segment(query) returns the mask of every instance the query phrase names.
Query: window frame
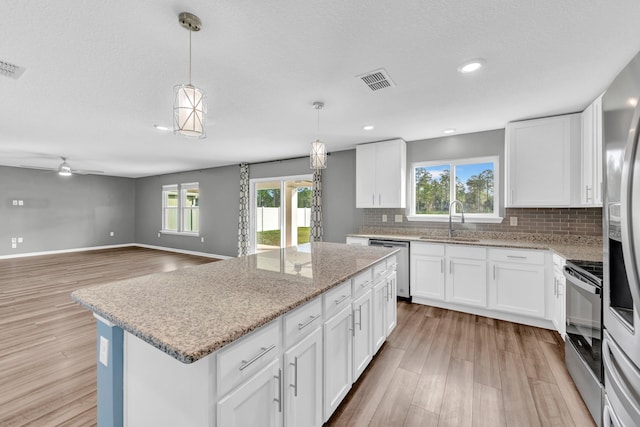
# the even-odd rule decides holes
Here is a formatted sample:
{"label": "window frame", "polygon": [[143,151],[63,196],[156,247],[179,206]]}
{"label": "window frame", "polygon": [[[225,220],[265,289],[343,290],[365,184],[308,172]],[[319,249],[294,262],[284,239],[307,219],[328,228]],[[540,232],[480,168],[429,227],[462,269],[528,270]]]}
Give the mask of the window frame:
{"label": "window frame", "polygon": [[[198,213],[197,227],[197,231],[185,231],[185,226],[184,222],[185,218],[185,210],[197,210],[199,214],[200,200],[198,200],[198,205],[193,207],[186,206],[186,197],[188,190],[198,189],[198,199],[200,198],[200,188],[198,182],[192,182],[188,183],[162,185],[162,211],[161,228],[160,233],[167,234],[193,236],[200,236],[200,216]],[[177,213],[177,230],[167,229],[167,217],[166,213],[169,209],[175,209]],[[167,193],[174,191],[178,193],[178,203],[176,207],[167,207]]]}
{"label": "window frame", "polygon": [[[500,156],[487,156],[468,158],[444,160],[412,162],[409,171],[409,184],[407,187],[409,192],[408,199],[410,203],[407,209],[407,221],[414,221],[437,222],[444,222],[449,220],[449,214],[417,214],[415,205],[416,201],[415,195],[416,189],[416,184],[415,180],[416,168],[435,166],[449,166],[451,181],[450,179],[449,197],[451,202],[456,199],[455,188],[455,184],[456,168],[459,166],[482,163],[493,163],[494,183],[493,189],[494,197],[494,206],[493,213],[489,214],[485,213],[469,213],[465,212],[465,221],[471,223],[501,223],[503,219],[500,215],[501,206],[499,198],[500,192],[500,173],[499,164]],[[453,214],[458,216],[457,207],[455,204]]]}

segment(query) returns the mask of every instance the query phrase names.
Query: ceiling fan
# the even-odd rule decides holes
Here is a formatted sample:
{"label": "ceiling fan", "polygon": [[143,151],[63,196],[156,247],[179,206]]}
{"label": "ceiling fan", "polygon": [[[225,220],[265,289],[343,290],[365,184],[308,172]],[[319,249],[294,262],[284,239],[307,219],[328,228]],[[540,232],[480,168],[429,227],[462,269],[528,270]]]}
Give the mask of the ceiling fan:
{"label": "ceiling fan", "polygon": [[23,167],[34,169],[44,170],[50,172],[57,172],[61,176],[70,176],[74,174],[84,175],[91,174],[103,174],[103,171],[93,170],[82,170],[72,169],[70,165],[67,163],[66,158],[61,156],[62,163],[56,168],[52,168],[40,167],[25,165],[20,165]]}

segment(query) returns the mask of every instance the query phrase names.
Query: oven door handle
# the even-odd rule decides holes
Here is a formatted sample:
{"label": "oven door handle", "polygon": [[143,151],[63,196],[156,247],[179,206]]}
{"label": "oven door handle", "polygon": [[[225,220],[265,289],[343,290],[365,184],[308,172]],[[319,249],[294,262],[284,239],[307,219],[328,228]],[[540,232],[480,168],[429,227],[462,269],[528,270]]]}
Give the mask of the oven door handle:
{"label": "oven door handle", "polygon": [[572,284],[594,295],[598,295],[601,294],[601,289],[596,286],[590,284],[582,281],[569,274],[565,272],[564,274],[567,280]]}

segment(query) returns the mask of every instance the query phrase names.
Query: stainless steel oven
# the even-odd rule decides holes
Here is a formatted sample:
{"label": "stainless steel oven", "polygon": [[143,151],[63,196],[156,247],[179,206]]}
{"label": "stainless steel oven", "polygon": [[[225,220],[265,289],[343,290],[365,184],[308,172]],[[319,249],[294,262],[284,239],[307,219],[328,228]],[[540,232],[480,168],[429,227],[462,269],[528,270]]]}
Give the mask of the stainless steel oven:
{"label": "stainless steel oven", "polygon": [[603,271],[602,262],[593,262],[575,261],[569,260],[564,269],[566,280],[566,325],[565,362],[568,370],[594,420],[600,425],[602,417],[602,388],[603,378],[602,355],[602,279]]}

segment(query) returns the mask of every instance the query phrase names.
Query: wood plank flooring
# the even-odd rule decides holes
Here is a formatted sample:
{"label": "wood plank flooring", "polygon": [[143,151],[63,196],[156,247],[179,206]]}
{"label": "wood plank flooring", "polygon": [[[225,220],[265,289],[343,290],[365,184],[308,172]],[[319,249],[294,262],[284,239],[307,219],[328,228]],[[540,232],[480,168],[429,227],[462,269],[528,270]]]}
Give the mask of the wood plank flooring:
{"label": "wood plank flooring", "polygon": [[[593,422],[564,366],[564,347],[559,335],[550,331],[437,308],[400,302],[398,306],[398,326],[326,426],[593,426]],[[90,312],[71,301],[69,295],[71,291],[84,287],[161,271],[167,271],[213,261],[212,259],[140,248],[122,248],[57,255],[0,260],[0,426],[91,426],[96,424],[96,375],[95,322]]]}
{"label": "wood plank flooring", "polygon": [[523,427],[528,426],[595,426],[564,365],[564,344],[559,335],[552,331],[431,307],[398,302],[398,326],[330,420],[326,426],[421,426]]}
{"label": "wood plank flooring", "polygon": [[211,262],[215,259],[135,247],[0,260],[0,427],[28,426],[91,426],[96,424],[96,325],[92,313],[70,300],[70,293],[83,287]]}

